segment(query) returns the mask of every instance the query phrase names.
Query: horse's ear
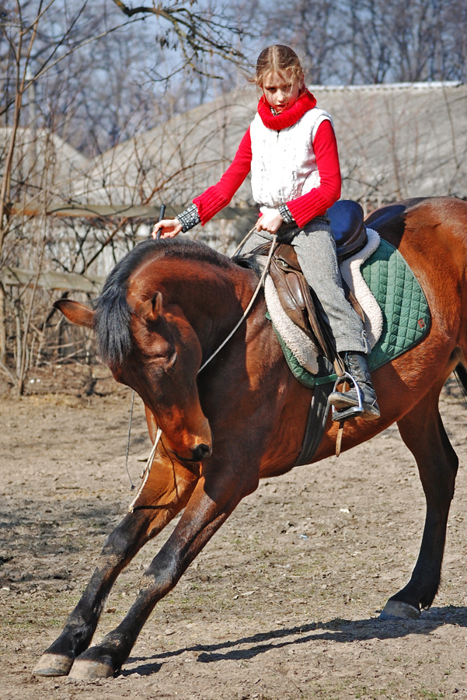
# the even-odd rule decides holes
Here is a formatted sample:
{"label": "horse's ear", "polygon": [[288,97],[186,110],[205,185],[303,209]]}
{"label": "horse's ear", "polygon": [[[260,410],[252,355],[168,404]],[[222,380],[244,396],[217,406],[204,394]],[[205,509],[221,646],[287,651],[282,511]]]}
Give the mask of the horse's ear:
{"label": "horse's ear", "polygon": [[156,292],[153,297],[144,302],[137,305],[136,310],[136,314],[142,319],[149,322],[153,322],[157,320],[159,316],[162,312],[162,295],[160,292]]}
{"label": "horse's ear", "polygon": [[90,308],[82,303],[71,300],[62,299],[55,302],[53,306],[61,311],[70,322],[76,325],[90,328],[94,328],[94,311]]}

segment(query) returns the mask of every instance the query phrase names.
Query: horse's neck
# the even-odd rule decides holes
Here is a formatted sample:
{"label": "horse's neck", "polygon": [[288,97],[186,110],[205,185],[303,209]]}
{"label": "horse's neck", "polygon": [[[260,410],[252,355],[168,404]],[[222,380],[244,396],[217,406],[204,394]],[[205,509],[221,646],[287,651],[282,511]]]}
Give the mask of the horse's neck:
{"label": "horse's neck", "polygon": [[212,266],[210,270],[203,269],[184,287],[183,300],[179,301],[188,320],[197,334],[203,349],[212,350],[212,346],[224,339],[226,335],[241,318],[253,294],[257,281],[253,272],[242,268],[220,269]]}

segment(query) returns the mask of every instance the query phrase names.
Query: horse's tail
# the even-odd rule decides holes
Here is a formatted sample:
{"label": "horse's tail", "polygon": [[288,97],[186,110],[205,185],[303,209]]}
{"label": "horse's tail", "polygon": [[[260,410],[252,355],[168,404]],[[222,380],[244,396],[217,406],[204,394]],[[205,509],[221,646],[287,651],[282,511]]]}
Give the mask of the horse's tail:
{"label": "horse's tail", "polygon": [[465,398],[467,399],[467,370],[461,362],[456,367],[454,371],[456,378]]}

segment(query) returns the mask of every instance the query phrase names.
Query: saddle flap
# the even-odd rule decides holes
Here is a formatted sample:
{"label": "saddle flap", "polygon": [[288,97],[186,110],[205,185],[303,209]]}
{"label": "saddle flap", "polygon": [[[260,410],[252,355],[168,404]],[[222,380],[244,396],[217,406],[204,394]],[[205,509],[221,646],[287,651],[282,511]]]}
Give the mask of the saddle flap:
{"label": "saddle flap", "polygon": [[[314,296],[302,272],[293,246],[286,244],[279,244],[276,249],[271,260],[269,271],[278,295],[282,307],[291,320],[307,335],[328,359],[333,362],[336,354],[333,338],[328,328],[325,320],[321,318],[315,303]],[[345,283],[344,288],[347,298],[364,321],[364,315],[359,303],[347,285]]]}
{"label": "saddle flap", "polygon": [[310,330],[304,313],[306,308],[306,303],[303,297],[302,289],[296,272],[292,270],[286,272],[282,265],[278,265],[274,256],[271,261],[269,272],[275,286],[282,306],[284,310],[294,323],[302,329],[306,334],[310,336]]}
{"label": "saddle flap", "polygon": [[[315,305],[310,288],[300,268],[296,270],[284,263],[285,257],[292,260],[296,255],[294,250],[288,251],[292,246],[285,244],[279,246],[272,258],[270,268],[270,274],[277,292],[282,307],[291,320],[309,337],[325,356],[330,357],[330,347],[317,314]],[[282,258],[276,258],[279,251]]]}

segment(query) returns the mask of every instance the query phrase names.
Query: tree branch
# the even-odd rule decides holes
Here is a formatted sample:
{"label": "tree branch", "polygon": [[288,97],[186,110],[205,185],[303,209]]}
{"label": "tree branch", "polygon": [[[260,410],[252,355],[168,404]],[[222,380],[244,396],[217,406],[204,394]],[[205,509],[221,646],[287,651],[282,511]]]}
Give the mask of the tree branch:
{"label": "tree branch", "polygon": [[236,64],[243,62],[245,58],[242,52],[234,47],[229,40],[224,38],[223,31],[227,32],[231,35],[240,36],[244,34],[244,30],[238,27],[233,27],[219,15],[206,16],[202,13],[195,13],[182,6],[166,7],[154,7],[140,6],[132,8],[120,0],[112,0],[127,17],[131,17],[137,14],[152,15],[164,19],[172,24],[172,29],[178,38],[186,63],[194,68],[193,61],[194,56],[188,55],[188,46],[196,54],[201,53],[215,54]]}

